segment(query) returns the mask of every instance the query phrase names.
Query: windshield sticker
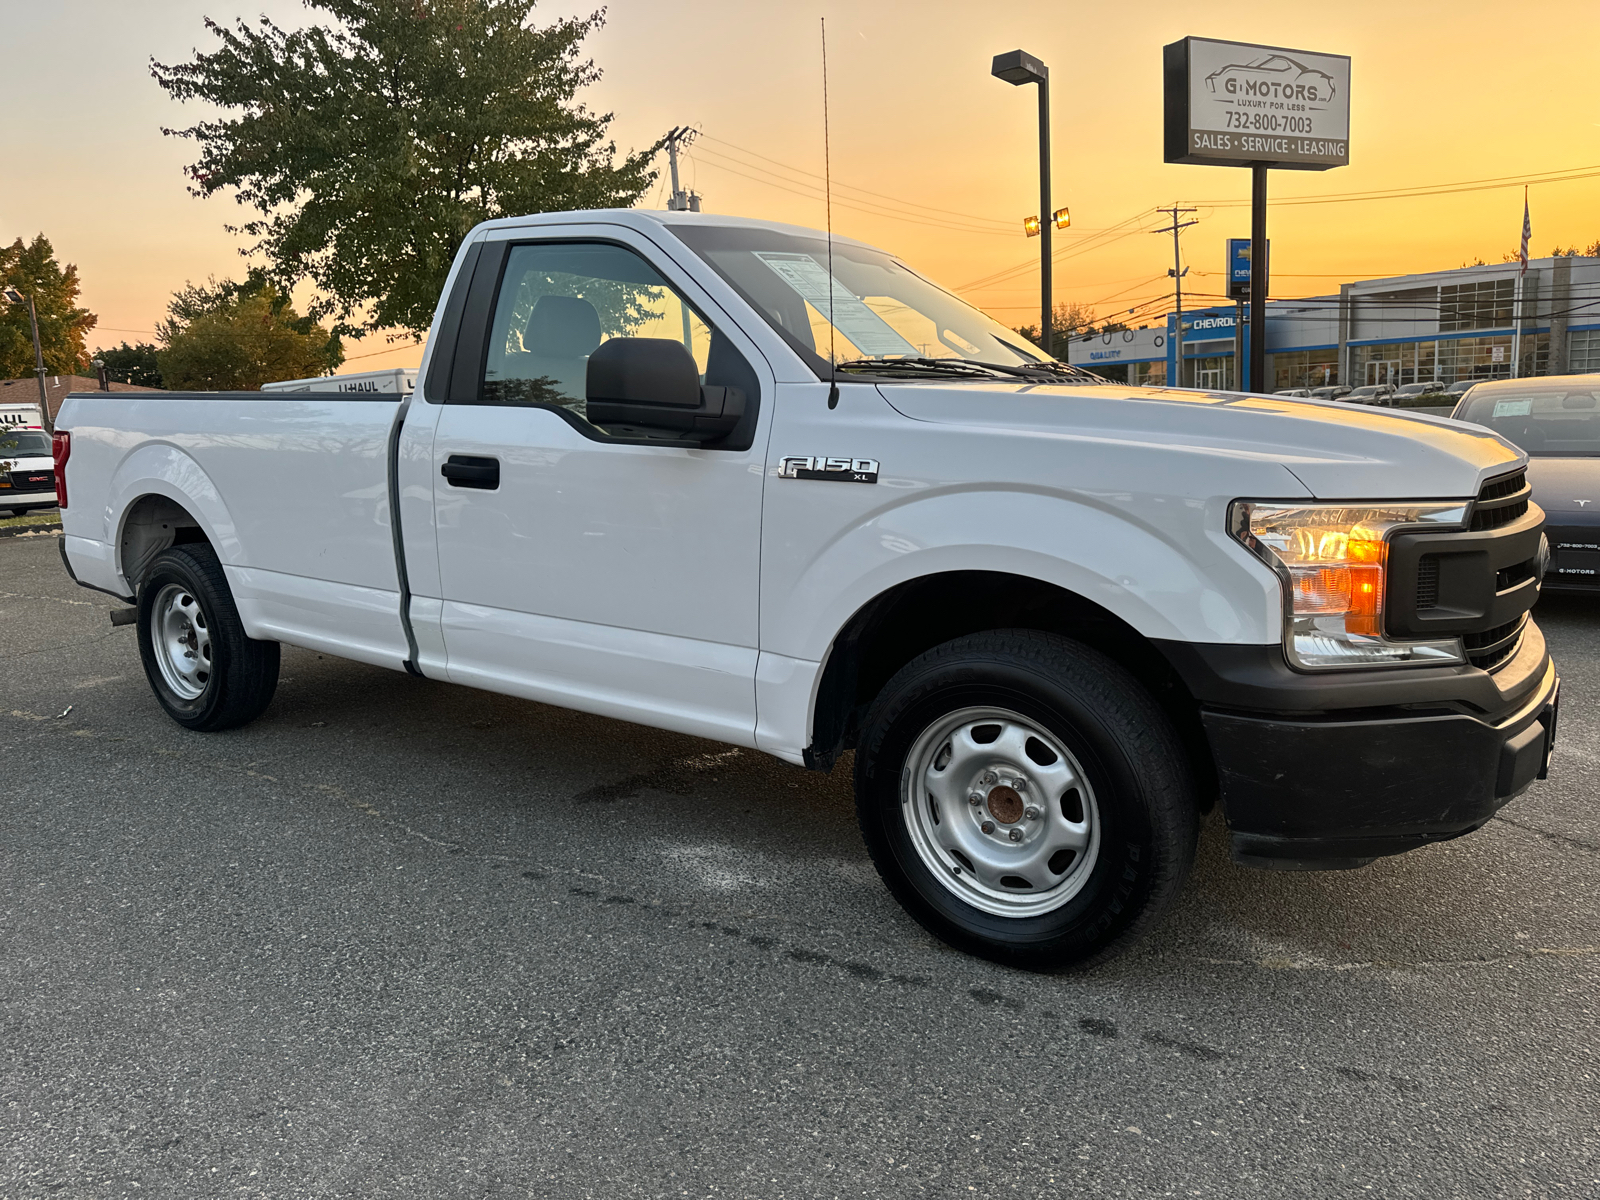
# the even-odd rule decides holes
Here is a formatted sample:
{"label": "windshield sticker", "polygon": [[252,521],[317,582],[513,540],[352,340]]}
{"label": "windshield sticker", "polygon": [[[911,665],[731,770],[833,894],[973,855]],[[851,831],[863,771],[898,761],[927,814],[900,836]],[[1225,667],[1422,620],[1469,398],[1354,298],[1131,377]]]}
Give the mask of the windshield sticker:
{"label": "windshield sticker", "polygon": [[1520,400],[1502,400],[1495,403],[1493,414],[1493,418],[1531,415],[1532,399],[1522,399]]}
{"label": "windshield sticker", "polygon": [[[865,355],[875,357],[890,355],[918,356],[918,351],[838,280],[832,277],[832,319],[834,327]],[[755,251],[755,255],[816,310],[826,317],[829,312],[829,272],[809,254]]]}

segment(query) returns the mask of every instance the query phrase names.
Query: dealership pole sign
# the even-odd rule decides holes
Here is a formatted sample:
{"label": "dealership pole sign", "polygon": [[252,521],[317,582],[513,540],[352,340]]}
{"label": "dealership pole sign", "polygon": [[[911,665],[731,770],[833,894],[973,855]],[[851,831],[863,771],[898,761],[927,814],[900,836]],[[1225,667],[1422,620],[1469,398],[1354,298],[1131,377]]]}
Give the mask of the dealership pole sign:
{"label": "dealership pole sign", "polygon": [[1165,162],[1251,168],[1251,230],[1247,284],[1243,281],[1239,252],[1230,246],[1230,297],[1248,291],[1250,327],[1247,387],[1257,393],[1268,389],[1265,360],[1267,338],[1266,305],[1269,287],[1267,253],[1267,182],[1269,169],[1323,170],[1349,164],[1351,58],[1347,56],[1203,38],[1190,37],[1163,47],[1164,103],[1164,158]]}
{"label": "dealership pole sign", "polygon": [[1192,37],[1164,46],[1165,162],[1174,163],[1321,170],[1349,164],[1350,57]]}

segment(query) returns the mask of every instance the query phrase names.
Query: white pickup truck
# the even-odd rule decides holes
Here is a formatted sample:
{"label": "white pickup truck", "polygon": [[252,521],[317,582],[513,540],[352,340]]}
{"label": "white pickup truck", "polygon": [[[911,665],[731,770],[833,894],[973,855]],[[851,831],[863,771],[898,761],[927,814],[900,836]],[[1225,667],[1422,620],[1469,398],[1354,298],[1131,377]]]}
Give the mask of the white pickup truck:
{"label": "white pickup truck", "polygon": [[802,228],[688,212],[590,211],[493,221],[471,232],[453,265],[413,396],[237,393],[71,396],[57,419],[66,567],[79,582],[136,603],[140,651],[155,697],[175,721],[198,731],[241,725],[269,706],[281,643],[734,744],[824,771],[852,749],[861,830],[885,883],[916,920],[954,945],[1023,966],[1099,959],[1150,927],[1176,898],[1193,857],[1200,816],[1220,804],[1239,862],[1290,868],[1347,867],[1475,830],[1548,768],[1559,680],[1531,610],[1546,560],[1541,513],[1529,500],[1523,453],[1491,432],[1427,417],[1296,399],[1121,386],[1063,366],[879,249]]}

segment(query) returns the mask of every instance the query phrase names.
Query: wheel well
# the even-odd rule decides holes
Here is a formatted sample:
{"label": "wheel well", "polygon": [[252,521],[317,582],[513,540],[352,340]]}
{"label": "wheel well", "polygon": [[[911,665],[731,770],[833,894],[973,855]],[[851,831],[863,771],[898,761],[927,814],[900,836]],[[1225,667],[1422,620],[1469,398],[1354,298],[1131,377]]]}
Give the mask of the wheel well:
{"label": "wheel well", "polygon": [[946,572],[903,583],[873,599],[854,615],[834,641],[819,685],[807,765],[829,769],[842,751],[855,748],[866,712],[882,688],[901,667],[927,650],[963,635],[996,629],[1029,629],[1066,635],[1104,653],[1135,675],[1171,718],[1189,753],[1204,807],[1209,809],[1216,794],[1215,769],[1194,698],[1161,652],[1130,625],[1102,607],[1068,590],[1028,577],[992,572]]}
{"label": "wheel well", "polygon": [[128,510],[123,522],[119,546],[121,571],[131,590],[136,593],[150,560],[159,552],[175,544],[210,543],[204,530],[190,513],[175,501],[159,494],[149,494],[138,499]]}

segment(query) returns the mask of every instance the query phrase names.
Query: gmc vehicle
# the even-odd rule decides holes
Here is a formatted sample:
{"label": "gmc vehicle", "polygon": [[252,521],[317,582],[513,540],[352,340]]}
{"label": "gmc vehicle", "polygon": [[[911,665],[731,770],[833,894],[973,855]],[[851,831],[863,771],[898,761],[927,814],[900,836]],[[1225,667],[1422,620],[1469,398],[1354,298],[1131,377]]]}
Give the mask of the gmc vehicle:
{"label": "gmc vehicle", "polygon": [[492,221],[471,232],[452,266],[414,394],[75,394],[62,407],[56,444],[67,569],[83,584],[135,603],[140,655],[159,704],[184,727],[213,732],[252,721],[272,700],[281,643],[741,746],[824,771],[851,750],[862,835],[885,884],[918,922],[956,946],[1028,967],[1089,961],[1131,941],[1173,904],[1190,866],[1201,815],[1220,804],[1238,861],[1271,868],[1347,867],[1473,831],[1547,769],[1559,680],[1531,610],[1545,559],[1541,512],[1529,502],[1525,454],[1490,430],[1338,403],[1115,385],[1060,364],[879,249],[801,228],[694,213],[591,211]]}
{"label": "gmc vehicle", "polygon": [[51,436],[41,426],[0,426],[0,509],[7,509],[15,516],[23,516],[33,509],[55,507],[57,500]]}

